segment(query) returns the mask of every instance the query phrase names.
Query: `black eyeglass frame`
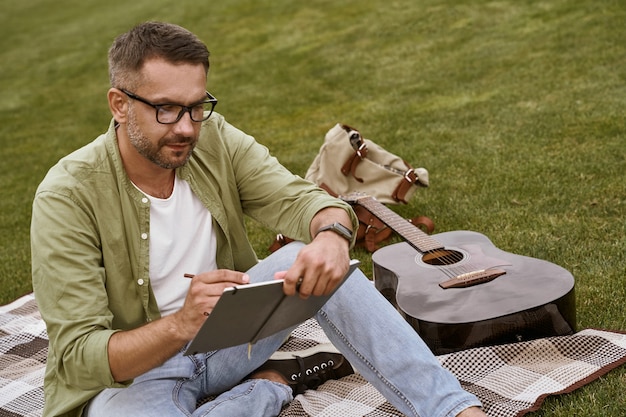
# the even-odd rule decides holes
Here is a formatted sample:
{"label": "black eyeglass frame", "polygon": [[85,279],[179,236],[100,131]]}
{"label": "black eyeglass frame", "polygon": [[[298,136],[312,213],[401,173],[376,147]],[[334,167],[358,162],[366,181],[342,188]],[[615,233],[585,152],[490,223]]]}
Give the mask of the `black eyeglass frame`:
{"label": "black eyeglass frame", "polygon": [[[218,101],[212,94],[207,91],[205,91],[208,100],[202,101],[190,106],[186,106],[176,103],[158,103],[160,104],[153,103],[144,98],[122,88],[118,89],[132,99],[143,103],[154,108],[156,112],[155,113],[156,121],[161,124],[175,124],[182,118],[185,113],[189,113],[191,120],[195,122],[202,122],[208,120],[212,114]],[[163,122],[159,120],[159,112],[161,108],[167,106],[174,106],[182,108],[174,121],[168,122]],[[203,116],[201,120],[195,120],[192,112],[193,108],[199,105],[203,105],[206,104],[211,104],[211,108],[208,114]]]}

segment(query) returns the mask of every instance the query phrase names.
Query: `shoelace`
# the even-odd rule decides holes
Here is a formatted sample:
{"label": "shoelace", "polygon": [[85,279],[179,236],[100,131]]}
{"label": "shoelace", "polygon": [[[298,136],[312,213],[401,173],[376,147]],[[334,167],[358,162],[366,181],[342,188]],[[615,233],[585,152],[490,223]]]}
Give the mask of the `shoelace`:
{"label": "shoelace", "polygon": [[307,369],[305,366],[304,359],[299,356],[295,356],[301,371],[296,375],[292,375],[292,380],[296,376],[295,380],[296,382],[294,390],[295,395],[303,393],[308,389],[315,389],[322,383],[331,377],[334,364],[332,360],[328,363],[324,363],[319,366],[316,365],[313,369]]}

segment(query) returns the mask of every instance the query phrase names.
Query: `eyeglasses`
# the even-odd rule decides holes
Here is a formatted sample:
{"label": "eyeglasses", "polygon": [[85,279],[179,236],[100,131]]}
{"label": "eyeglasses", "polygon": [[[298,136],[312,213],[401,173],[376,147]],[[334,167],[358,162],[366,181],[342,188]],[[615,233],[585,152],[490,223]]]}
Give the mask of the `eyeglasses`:
{"label": "eyeglasses", "polygon": [[178,122],[187,111],[192,121],[197,122],[201,122],[207,120],[211,115],[218,100],[207,91],[206,92],[207,99],[191,106],[185,106],[178,104],[171,103],[155,104],[143,98],[124,89],[119,89],[125,94],[132,99],[143,103],[152,107],[156,110],[156,119],[158,123],[165,124],[173,124]]}

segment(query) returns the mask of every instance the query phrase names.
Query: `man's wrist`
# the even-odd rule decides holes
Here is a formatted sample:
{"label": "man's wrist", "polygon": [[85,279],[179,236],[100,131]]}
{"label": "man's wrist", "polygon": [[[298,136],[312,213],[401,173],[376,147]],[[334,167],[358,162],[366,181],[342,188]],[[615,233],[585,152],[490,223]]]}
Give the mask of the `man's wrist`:
{"label": "man's wrist", "polygon": [[353,232],[349,228],[338,222],[334,222],[334,223],[324,226],[317,230],[315,234],[314,238],[317,237],[320,233],[327,232],[333,232],[347,240],[351,244],[353,237]]}

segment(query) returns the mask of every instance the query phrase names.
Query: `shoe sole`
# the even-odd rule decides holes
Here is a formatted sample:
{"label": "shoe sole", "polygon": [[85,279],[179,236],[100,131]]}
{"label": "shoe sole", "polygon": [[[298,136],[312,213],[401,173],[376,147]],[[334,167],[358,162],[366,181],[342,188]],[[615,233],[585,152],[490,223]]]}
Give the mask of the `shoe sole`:
{"label": "shoe sole", "polygon": [[325,343],[319,344],[303,350],[293,351],[277,351],[270,356],[269,360],[288,360],[293,359],[297,356],[303,357],[307,357],[312,356],[317,353],[333,353],[340,354],[336,347],[330,343]]}

